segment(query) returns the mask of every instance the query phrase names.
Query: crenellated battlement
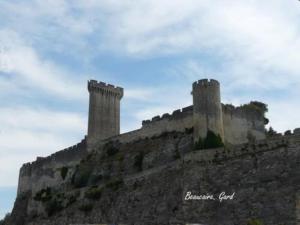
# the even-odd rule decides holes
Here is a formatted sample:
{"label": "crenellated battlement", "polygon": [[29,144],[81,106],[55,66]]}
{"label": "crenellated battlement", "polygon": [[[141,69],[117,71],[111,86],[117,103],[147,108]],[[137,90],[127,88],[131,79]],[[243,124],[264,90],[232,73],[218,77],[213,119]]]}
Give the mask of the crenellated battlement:
{"label": "crenellated battlement", "polygon": [[54,153],[49,156],[45,157],[37,157],[36,161],[30,162],[25,164],[21,167],[19,175],[18,194],[31,190],[32,191],[37,190],[44,187],[45,183],[47,186],[56,185],[61,182],[55,174],[62,167],[71,167],[79,162],[88,154],[87,147],[86,138],[79,143],[70,147]]}
{"label": "crenellated battlement", "polygon": [[173,114],[166,113],[161,116],[159,115],[154,117],[150,120],[143,120],[142,123],[143,126],[147,125],[163,120],[174,120],[183,118],[187,116],[191,116],[193,112],[193,106],[191,105],[192,106],[185,107],[181,109],[174,110],[172,113]]}
{"label": "crenellated battlement", "polygon": [[91,80],[89,81],[88,82],[88,88],[89,92],[95,91],[98,92],[106,93],[115,94],[119,97],[122,98],[123,96],[123,92],[124,92],[123,88],[109,84],[107,84],[103,82],[98,82],[95,80]]}
{"label": "crenellated battlement", "polygon": [[222,109],[223,113],[228,114],[232,116],[238,117],[257,118],[257,119],[263,117],[264,115],[264,114],[259,108],[255,107],[250,103],[239,106],[234,106],[230,104],[222,104]]}
{"label": "crenellated battlement", "polygon": [[200,87],[207,86],[215,86],[219,87],[220,85],[220,84],[217,80],[213,79],[203,79],[199,80],[193,83],[193,89],[198,87],[199,85]]}
{"label": "crenellated battlement", "polygon": [[36,161],[30,162],[23,164],[23,165],[21,169],[20,176],[24,176],[30,174],[32,168],[42,168],[43,166],[52,162],[58,163],[63,162],[63,163],[67,163],[77,158],[80,159],[87,153],[86,148],[86,138],[84,138],[78,143],[74,145],[64,149],[56,152],[46,157],[38,157],[37,156]]}

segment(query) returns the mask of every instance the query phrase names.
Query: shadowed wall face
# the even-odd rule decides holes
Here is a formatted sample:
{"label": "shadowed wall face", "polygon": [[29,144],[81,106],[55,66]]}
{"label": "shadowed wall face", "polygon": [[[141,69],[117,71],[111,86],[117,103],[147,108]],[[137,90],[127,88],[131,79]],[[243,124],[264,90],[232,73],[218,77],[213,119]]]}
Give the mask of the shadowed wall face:
{"label": "shadowed wall face", "polygon": [[196,141],[200,138],[198,137],[205,138],[208,130],[212,130],[215,134],[219,134],[224,141],[224,131],[223,126],[222,111],[220,95],[220,85],[218,81],[214,80],[203,79],[193,83],[193,89],[192,93],[193,97],[193,109],[194,137],[194,141]]}
{"label": "shadowed wall face", "polygon": [[117,87],[112,86],[114,85],[107,84],[93,80],[88,82],[88,90],[90,94],[89,105],[88,133],[88,143],[91,144],[95,143],[97,141],[101,140],[120,134],[120,101],[123,96],[123,88]]}

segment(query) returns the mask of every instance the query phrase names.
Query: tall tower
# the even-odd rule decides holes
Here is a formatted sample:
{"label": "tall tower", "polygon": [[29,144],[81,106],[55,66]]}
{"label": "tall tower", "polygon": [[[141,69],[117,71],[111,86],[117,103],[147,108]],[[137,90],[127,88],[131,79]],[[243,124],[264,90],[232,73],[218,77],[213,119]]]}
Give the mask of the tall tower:
{"label": "tall tower", "polygon": [[112,85],[103,83],[92,80],[88,81],[89,101],[89,107],[88,130],[88,134],[87,136],[89,144],[92,144],[99,140],[101,140],[120,134],[120,101],[123,96],[123,88],[119,87],[115,87]]}
{"label": "tall tower", "polygon": [[224,141],[223,121],[222,116],[222,110],[220,96],[220,85],[218,81],[211,79],[212,80],[203,79],[193,83],[193,88],[192,92],[193,98],[193,112],[194,134],[194,141],[196,142],[200,137],[205,138],[208,130],[212,131],[216,134],[220,135],[223,141]]}

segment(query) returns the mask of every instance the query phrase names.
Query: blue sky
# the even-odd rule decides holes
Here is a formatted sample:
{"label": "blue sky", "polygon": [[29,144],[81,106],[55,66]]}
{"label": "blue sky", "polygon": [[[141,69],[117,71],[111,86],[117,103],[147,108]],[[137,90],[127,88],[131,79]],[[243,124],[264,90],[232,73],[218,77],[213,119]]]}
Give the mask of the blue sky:
{"label": "blue sky", "polygon": [[0,191],[0,218],[11,209],[15,195],[19,168],[25,162],[32,161],[38,156],[45,156],[80,141],[86,133],[87,127],[88,93],[86,89],[86,81],[92,78],[124,87],[125,93],[121,107],[121,128],[123,132],[138,128],[142,120],[189,105],[192,101],[190,94],[192,82],[205,77],[218,79],[221,83],[222,102],[238,105],[253,100],[265,101],[269,107],[268,117],[272,126],[280,132],[300,126],[299,90],[300,78],[300,2],[295,0],[240,1],[222,0],[140,0],[136,1],[124,0],[30,0],[26,1],[12,0],[2,0],[0,4]]}

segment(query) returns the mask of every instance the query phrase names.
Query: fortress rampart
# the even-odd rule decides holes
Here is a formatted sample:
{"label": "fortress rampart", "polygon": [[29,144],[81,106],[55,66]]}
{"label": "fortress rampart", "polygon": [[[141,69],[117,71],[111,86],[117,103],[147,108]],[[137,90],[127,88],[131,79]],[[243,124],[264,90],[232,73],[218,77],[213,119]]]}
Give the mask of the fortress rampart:
{"label": "fortress rampart", "polygon": [[82,159],[87,155],[87,146],[86,139],[83,139],[81,142],[75,145],[57,152],[47,157],[37,157],[37,160],[33,162],[24,164],[21,168],[19,173],[18,194],[28,191],[34,191],[39,190],[48,186],[54,186],[58,183],[62,183],[63,181],[60,175],[60,169],[63,167],[71,167],[78,163]]}
{"label": "fortress rampart", "polygon": [[118,135],[109,139],[121,141],[122,143],[126,142],[130,142],[138,139],[149,138],[156,135],[159,135],[165,132],[169,132],[174,131],[183,132],[187,129],[191,129],[193,126],[192,113],[193,115],[192,106],[191,106],[176,110],[171,114],[164,114],[161,116],[156,116],[149,120],[144,120],[142,123],[142,127],[139,129]]}
{"label": "fortress rampart", "polygon": [[[90,95],[89,121],[88,136],[89,150],[94,144],[110,138],[118,139],[122,142],[129,142],[136,139],[158,135],[164,132],[175,131],[181,132],[187,129],[192,129],[195,143],[200,138],[205,138],[209,130],[220,136],[224,142],[233,145],[247,142],[250,138],[259,140],[265,138],[265,124],[264,111],[256,109],[258,107],[251,107],[251,103],[241,107],[237,107],[221,104],[220,85],[218,81],[213,79],[203,79],[193,83],[192,87],[193,105],[180,109],[176,110],[171,114],[166,113],[161,116],[156,116],[149,120],[143,120],[141,128],[130,132],[119,135],[120,111],[120,100],[123,95],[123,89],[119,87],[115,87],[111,85],[107,85],[103,82],[89,81],[88,88]],[[113,97],[107,97],[107,93]]]}
{"label": "fortress rampart", "polygon": [[[240,202],[248,202],[254,209],[258,202],[268,210],[273,210],[271,216],[266,216],[267,220],[274,219],[269,224],[275,224],[276,219],[281,219],[281,215],[277,214],[278,204],[273,204],[273,195],[268,196],[267,202],[263,197],[274,191],[274,183],[276,189],[280,190],[276,195],[284,208],[289,207],[285,215],[290,216],[294,206],[294,199],[293,195],[288,195],[288,202],[283,197],[284,193],[293,193],[298,188],[299,180],[299,162],[300,128],[285,133],[266,138],[265,133],[265,119],[266,104],[254,102],[237,107],[221,103],[220,86],[219,81],[203,79],[194,83],[192,91],[193,105],[143,121],[140,129],[120,134],[120,101],[123,95],[123,88],[91,80],[87,83],[90,96],[88,134],[80,143],[46,157],[38,157],[35,162],[24,164],[20,170],[18,189],[18,197],[27,196],[24,215],[34,218],[38,218],[45,213],[43,203],[35,200],[38,192],[48,187],[56,193],[56,197],[76,191],[76,201],[83,203],[86,191],[93,185],[104,187],[105,194],[108,189],[107,185],[116,177],[121,177],[126,191],[122,192],[122,196],[116,195],[121,207],[109,210],[133,209],[117,215],[132,215],[132,220],[137,221],[150,211],[144,207],[146,202],[148,206],[157,200],[156,209],[162,209],[160,204],[171,203],[177,198],[180,205],[189,212],[186,219],[193,221],[200,216],[204,219],[215,218],[234,206],[241,216],[237,221],[245,221],[245,213],[249,209],[248,205],[233,204],[216,212],[216,206],[206,215],[206,211],[201,211],[202,207],[195,207],[186,203],[182,204],[182,194],[189,190],[205,190],[216,191],[216,187],[222,191],[229,187],[239,191]],[[211,149],[194,149],[194,142],[199,138],[204,138],[208,131],[212,131],[221,137],[226,147]],[[104,211],[110,207],[103,207],[108,201],[103,198],[93,202],[100,206],[89,214],[89,218],[96,218],[100,221],[110,213],[99,214],[98,209]],[[152,197],[162,193],[174,193],[168,200],[162,202],[159,198]],[[87,177],[86,186],[76,186],[74,182],[77,178]],[[138,197],[136,190],[143,195],[142,201],[132,201],[131,196]],[[150,184],[157,183],[153,190],[148,189]],[[158,217],[152,213],[146,216],[149,222],[152,215]],[[61,213],[56,214],[57,218],[64,213],[66,207]],[[174,210],[178,212],[178,207],[172,207],[174,216]],[[17,205],[23,198],[16,198]],[[113,196],[120,191],[109,192]],[[82,215],[80,211],[75,211],[76,215]],[[257,196],[249,200],[248,196]],[[71,210],[80,209],[71,206]],[[164,211],[171,207],[163,207]],[[223,222],[223,218],[217,219]],[[143,205],[138,204],[143,201]]]}
{"label": "fortress rampart", "polygon": [[[225,128],[224,133],[225,142],[227,142],[234,145],[248,142],[249,138],[253,137],[257,140],[265,139],[265,119],[263,114],[255,108],[250,106],[252,103],[237,107],[222,104],[222,120]],[[184,108],[176,110],[171,114],[166,113],[161,116],[156,116],[149,120],[144,120],[142,123],[142,127],[139,129],[118,135],[109,139],[119,140],[121,142],[130,142],[139,139],[148,137],[157,136],[165,132],[177,131],[182,132],[186,130],[191,130],[192,133],[194,128],[193,110],[193,106],[189,106]]]}
{"label": "fortress rampart", "polygon": [[251,103],[238,107],[222,104],[220,100],[220,85],[218,81],[204,79],[194,83],[192,92],[193,98],[193,105],[173,111],[171,115],[167,113],[160,116],[156,116],[149,120],[144,120],[140,129],[125,133],[119,135],[120,127],[120,101],[123,95],[123,88],[92,80],[88,82],[88,88],[90,95],[88,135],[81,143],[56,153],[48,157],[44,158],[38,157],[36,161],[32,163],[24,164],[20,171],[18,193],[24,192],[30,190],[32,191],[39,190],[43,187],[57,185],[57,183],[65,183],[60,174],[61,167],[70,167],[78,162],[90,151],[99,144],[111,141],[118,141],[121,143],[128,143],[143,139],[159,136],[164,133],[173,132],[179,132],[192,134],[194,141],[201,137],[205,137],[208,129],[220,135],[226,144],[236,145],[248,142],[250,139],[260,140],[265,138],[265,131],[264,127],[265,123],[264,112]]}

